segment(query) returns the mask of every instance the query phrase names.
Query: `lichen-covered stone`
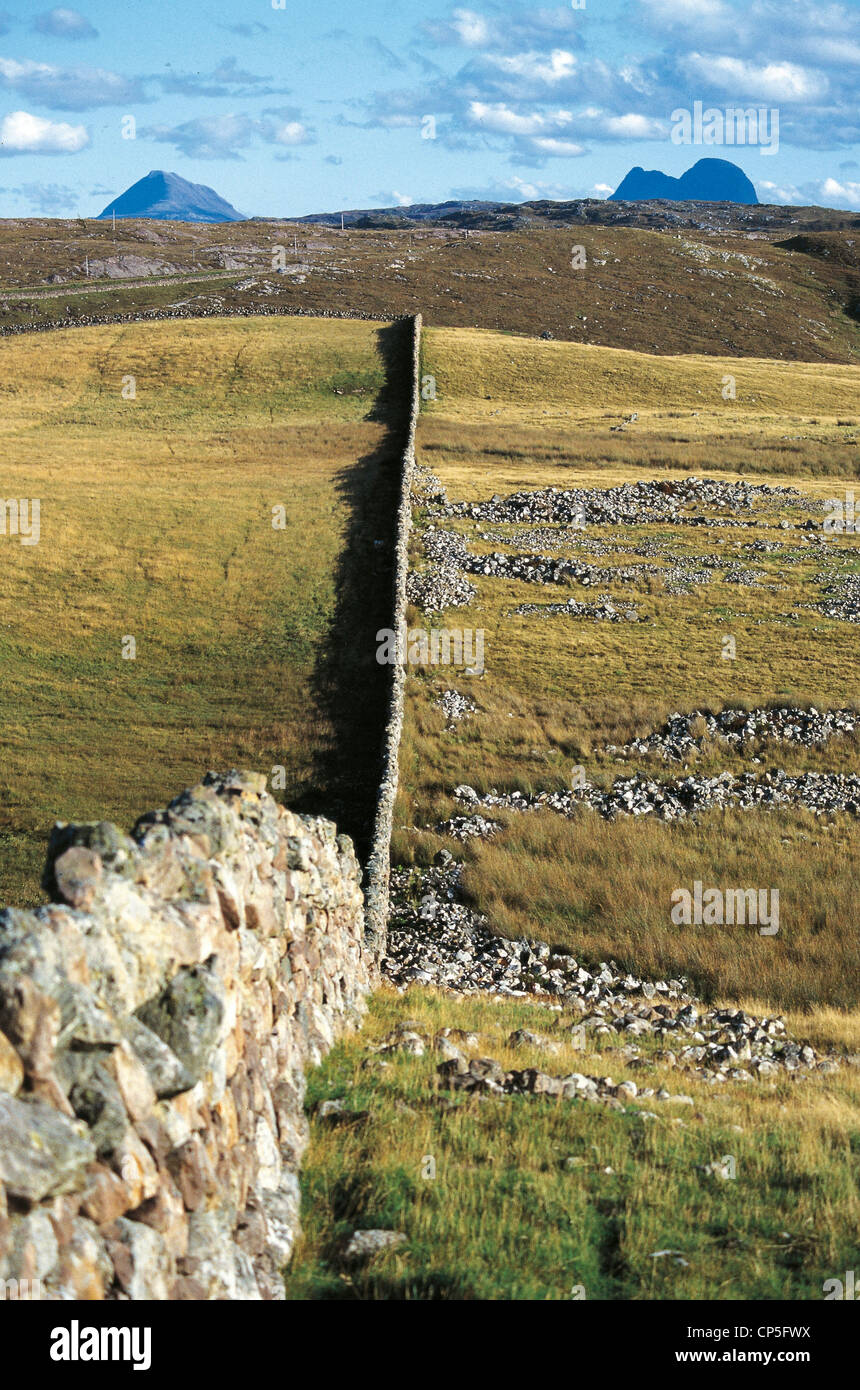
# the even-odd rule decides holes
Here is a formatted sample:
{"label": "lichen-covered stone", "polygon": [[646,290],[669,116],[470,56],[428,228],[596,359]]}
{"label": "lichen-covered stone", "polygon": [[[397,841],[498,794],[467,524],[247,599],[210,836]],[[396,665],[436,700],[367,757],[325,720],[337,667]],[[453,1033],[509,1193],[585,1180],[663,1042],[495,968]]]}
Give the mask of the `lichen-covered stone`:
{"label": "lichen-covered stone", "polygon": [[84,1185],[86,1166],[95,1159],[95,1146],[84,1125],[69,1118],[39,1100],[22,1100],[0,1093],[0,1179],[9,1195],[36,1202],[51,1195],[78,1190]]}
{"label": "lichen-covered stone", "polygon": [[[362,1014],[374,967],[363,951],[364,905],[353,845],[325,820],[300,817],[273,802],[261,774],[215,774],[139,822],[131,839],[108,822],[54,827],[45,879],[58,902],[28,912],[8,908],[0,917],[0,1278],[12,1267],[44,1276],[44,1297],[64,1299],[282,1299],[282,1268],[292,1251],[299,1225],[298,1167],[309,1131],[302,1107],[306,1071]],[[32,1204],[22,1225],[21,1202]]]}
{"label": "lichen-covered stone", "polygon": [[169,1098],[194,1086],[194,1078],[169,1046],[137,1017],[130,1015],[124,1022],[123,1026],[126,1039],[145,1068],[158,1098]]}
{"label": "lichen-covered stone", "polygon": [[223,988],[214,966],[203,965],[180,971],[157,999],[150,1001],[139,1009],[136,1016],[172,1050],[194,1080],[199,1080],[209,1068],[219,1037],[224,1013]]}
{"label": "lichen-covered stone", "polygon": [[13,1096],[17,1094],[23,1084],[24,1074],[24,1068],[18,1053],[3,1033],[0,1031],[0,1091]]}

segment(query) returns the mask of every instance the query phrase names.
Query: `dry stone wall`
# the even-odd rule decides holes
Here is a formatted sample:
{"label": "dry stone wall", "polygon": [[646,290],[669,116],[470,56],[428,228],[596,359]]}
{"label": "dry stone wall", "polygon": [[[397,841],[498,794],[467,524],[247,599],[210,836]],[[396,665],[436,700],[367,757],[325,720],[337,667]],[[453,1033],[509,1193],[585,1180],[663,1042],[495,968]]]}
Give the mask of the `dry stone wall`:
{"label": "dry stone wall", "polygon": [[[399,751],[403,725],[406,670],[401,663],[391,666],[392,680],[383,746],[383,765],[371,849],[367,869],[367,910],[366,915],[368,948],[377,960],[384,952],[386,944],[389,900],[390,850],[394,808],[399,782]],[[422,318],[420,314],[413,319],[411,350],[412,354],[411,396],[406,443],[402,460],[396,529],[392,616],[392,631],[405,629],[409,564],[408,554],[412,523],[412,506],[411,495],[415,469],[415,438],[420,408],[420,375]]]}
{"label": "dry stone wall", "polygon": [[[277,1299],[284,1296],[281,1274],[299,1231],[299,1165],[308,1132],[303,1108],[306,1068],[318,1063],[343,1030],[359,1025],[387,934],[390,842],[402,727],[405,670],[394,664],[383,746],[383,762],[365,896],[352,844],[328,820],[299,816],[274,803],[258,773],[211,774],[159,811],[143,816],[129,837],[111,823],[58,824],[52,833],[44,882],[53,902],[48,907],[0,910],[0,1295],[63,1299]],[[411,398],[397,514],[392,626],[404,626],[416,423],[419,413],[421,317],[411,323]]]}
{"label": "dry stone wall", "polygon": [[359,1024],[373,975],[364,946],[364,904],[353,846],[329,821],[295,815],[268,796],[262,775],[213,775],[139,822],[129,837],[110,824],[57,825],[51,839],[45,882],[55,902],[29,911],[9,908],[0,913],[0,1289],[28,1291],[47,1299],[275,1299],[283,1297],[281,1272],[298,1230],[298,1164],[307,1138],[303,1106],[306,1066],[317,1063],[343,1030]]}

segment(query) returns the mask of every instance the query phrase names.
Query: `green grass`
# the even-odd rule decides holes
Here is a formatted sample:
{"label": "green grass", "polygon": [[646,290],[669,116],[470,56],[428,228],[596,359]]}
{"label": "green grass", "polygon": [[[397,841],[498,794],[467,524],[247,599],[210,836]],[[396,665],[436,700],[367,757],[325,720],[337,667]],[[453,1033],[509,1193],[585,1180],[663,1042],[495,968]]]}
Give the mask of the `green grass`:
{"label": "green grass", "polygon": [[[0,606],[0,901],[22,904],[38,900],[45,841],[53,819],[111,819],[125,825],[215,767],[286,768],[286,787],[275,792],[294,805],[336,813],[342,828],[359,837],[367,830],[383,691],[369,639],[354,652],[344,640],[385,607],[387,550],[374,550],[373,539],[389,537],[398,417],[385,390],[394,331],[376,325],[305,320],[216,321],[79,330],[0,341],[0,374],[5,496],[41,498],[41,539],[35,547],[1,536],[5,581]],[[338,683],[364,694],[349,725]],[[128,375],[136,379],[136,399],[123,400],[120,388]],[[136,659],[122,658],[126,636],[136,638]],[[285,529],[273,528],[273,507],[285,508]]]}
{"label": "green grass", "polygon": [[[572,1020],[533,1005],[462,1000],[413,988],[402,998],[384,990],[376,995],[363,1033],[340,1044],[308,1079],[311,1143],[302,1174],[304,1234],[285,1278],[288,1299],[616,1300],[818,1299],[825,1279],[853,1266],[858,1199],[853,1175],[860,1138],[854,1092],[844,1077],[808,1083],[799,1106],[790,1081],[749,1089],[726,1086],[724,1095],[656,1065],[646,1082],[693,1095],[694,1106],[655,1101],[631,1102],[623,1115],[593,1103],[528,1096],[466,1097],[437,1089],[437,1057],[390,1054],[383,1070],[364,1066],[370,1045],[407,1016],[428,1036],[445,1025],[480,1031],[478,1053],[516,1067],[535,1066],[559,1076],[573,1070],[643,1081],[608,1045],[590,1054],[564,1047],[558,1056],[506,1047],[507,1034],[521,1026],[562,1039]],[[401,1230],[408,1240],[356,1269],[343,1264],[342,1247],[353,1229]],[[317,1101],[334,1097],[365,1118],[336,1126],[313,1115]],[[736,1158],[735,1180],[705,1176],[699,1168],[726,1155]],[[681,1252],[685,1265],[652,1254],[667,1249]]]}

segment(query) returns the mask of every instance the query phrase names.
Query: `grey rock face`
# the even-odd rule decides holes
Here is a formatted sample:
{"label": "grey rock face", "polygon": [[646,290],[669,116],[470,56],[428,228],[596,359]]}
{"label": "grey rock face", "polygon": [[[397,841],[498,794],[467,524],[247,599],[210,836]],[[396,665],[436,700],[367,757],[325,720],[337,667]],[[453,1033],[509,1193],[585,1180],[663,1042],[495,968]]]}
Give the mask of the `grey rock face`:
{"label": "grey rock face", "polygon": [[200,1080],[208,1069],[219,1040],[224,1013],[223,988],[216,970],[207,964],[178,972],[159,998],[140,1007],[135,1016],[167,1045],[194,1080]]}
{"label": "grey rock face", "polygon": [[69,1118],[41,1101],[27,1101],[0,1094],[0,1179],[10,1194],[36,1203],[47,1197],[79,1190],[83,1186],[86,1167],[95,1159],[95,1146],[84,1125]]}
{"label": "grey rock face", "polygon": [[125,1021],[123,1027],[126,1038],[145,1068],[158,1098],[168,1098],[191,1088],[196,1080],[169,1046],[137,1017],[131,1015]]}

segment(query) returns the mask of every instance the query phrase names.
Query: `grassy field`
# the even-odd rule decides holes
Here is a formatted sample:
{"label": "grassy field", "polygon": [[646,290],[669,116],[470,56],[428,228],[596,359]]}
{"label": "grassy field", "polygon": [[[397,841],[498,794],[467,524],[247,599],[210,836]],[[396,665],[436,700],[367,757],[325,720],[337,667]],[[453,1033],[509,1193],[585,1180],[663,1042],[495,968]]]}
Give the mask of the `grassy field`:
{"label": "grassy field", "polygon": [[[603,785],[640,764],[603,751],[656,729],[671,711],[784,702],[824,707],[856,702],[860,662],[855,627],[816,612],[822,571],[851,576],[860,568],[857,537],[834,536],[824,551],[779,524],[792,514],[778,496],[754,514],[763,524],[753,532],[673,526],[590,526],[567,553],[589,561],[589,545],[631,547],[646,539],[667,544],[672,558],[723,557],[759,573],[754,587],[728,583],[722,571],[684,596],[673,595],[642,558],[624,549],[595,562],[643,568],[633,585],[607,578],[605,590],[620,605],[635,603],[641,620],[631,625],[514,615],[517,604],[588,598],[576,585],[530,586],[516,580],[478,578],[478,598],[456,620],[485,629],[486,673],[460,682],[478,701],[481,715],[449,733],[431,700],[445,673],[416,670],[408,686],[410,709],[401,756],[405,777],[397,825],[430,826],[456,809],[449,792],[463,781],[480,791],[564,789],[576,764]],[[510,935],[530,930],[600,959],[609,954],[639,971],[661,974],[686,969],[709,997],[759,995],[776,1007],[855,1006],[860,964],[857,882],[849,867],[860,846],[856,817],[838,817],[831,826],[802,811],[771,815],[705,814],[698,824],[601,824],[595,816],[508,815],[505,834],[468,848],[465,883],[474,900]],[[754,466],[716,469],[722,479],[796,486],[813,497],[843,496],[857,476],[856,417],[847,412],[860,384],[857,369],[729,360],[645,358],[637,386],[636,355],[565,344],[531,344],[487,334],[429,331],[423,368],[437,380],[437,400],[426,403],[419,436],[420,455],[457,499],[549,486],[607,486],[638,477],[681,478],[686,472],[653,455],[683,428],[695,456],[684,463],[703,474],[728,433]],[[668,920],[669,893],[692,879],[777,885],[791,913],[777,939],[753,942],[729,928],[682,935]],[[860,771],[860,746],[856,738],[834,740],[818,749],[769,744],[740,755],[706,744],[685,769],[648,759],[641,765],[654,776],[780,766],[789,771]],[[799,424],[817,434],[792,469],[786,454],[778,471],[759,471],[760,431],[793,435]],[[725,421],[717,407],[698,407],[678,426],[683,403],[725,373],[745,382]],[[436,835],[400,829],[394,857],[427,863],[441,843]],[[478,552],[520,546],[510,525],[503,540],[481,538],[490,523],[453,522]],[[630,428],[613,434],[599,419],[609,411],[639,414]],[[534,418],[548,401],[555,415],[553,432],[533,429]],[[498,418],[485,419],[489,384],[502,404]],[[764,539],[782,548],[772,553],[750,553],[750,543]],[[736,638],[736,660],[721,660],[725,635]],[[827,438],[839,430],[856,441],[838,451]],[[469,425],[474,432],[458,450],[455,439]]]}
{"label": "grassy field", "polygon": [[[803,1087],[803,1101],[789,1080],[767,1087],[714,1089],[655,1064],[647,1080],[690,1095],[694,1105],[644,1101],[621,1114],[592,1103],[533,1096],[458,1096],[438,1089],[437,1056],[390,1053],[385,1069],[376,1069],[370,1047],[406,1017],[429,1038],[443,1026],[473,1030],[480,1034],[477,1052],[510,1067],[538,1067],[560,1076],[572,1070],[640,1081],[611,1044],[585,1053],[567,1046],[572,1018],[525,1004],[459,1000],[412,987],[403,998],[387,991],[376,995],[363,1033],[337,1047],[310,1078],[311,1144],[304,1168],[304,1235],[287,1276],[287,1298],[326,1300],[821,1299],[823,1281],[854,1267],[860,1210],[855,1177],[860,1134],[855,1087],[842,1077]],[[402,1231],[407,1241],[356,1269],[343,1259],[344,1244],[356,1227]],[[545,1053],[506,1042],[512,1030],[524,1027],[555,1039],[561,1048],[548,1064]],[[340,1098],[347,1113],[337,1125],[315,1114],[316,1104]],[[734,1157],[736,1178],[728,1180],[702,1172],[704,1165]]]}
{"label": "grassy field", "polygon": [[[371,641],[353,640],[386,609],[388,546],[393,488],[399,408],[390,396],[389,359],[399,354],[399,328],[318,320],[231,320],[72,330],[0,341],[0,421],[5,497],[41,499],[40,540],[32,547],[3,535],[4,586],[0,604],[0,901],[21,905],[38,899],[45,839],[53,819],[111,819],[126,825],[214,767],[286,768],[286,786],[272,788],[293,805],[332,813],[360,840],[367,827],[374,790],[382,688]],[[349,705],[342,696],[345,686],[365,698]]]}
{"label": "grassy field", "polygon": [[[685,974],[706,1000],[784,1016],[791,1036],[842,1057],[860,1052],[860,905],[856,871],[860,834],[856,815],[817,818],[807,811],[707,813],[686,822],[489,811],[503,826],[493,839],[460,844],[427,828],[463,809],[451,796],[455,786],[533,792],[568,788],[575,765],[599,785],[640,769],[655,777],[724,771],[860,772],[860,741],[843,736],[816,748],[760,741],[737,752],[708,739],[680,765],[605,750],[658,729],[671,711],[785,703],[822,708],[857,704],[860,668],[857,627],[816,612],[825,571],[845,578],[860,571],[857,537],[837,535],[822,551],[794,527],[799,516],[776,497],[751,514],[764,523],[753,531],[669,525],[589,527],[551,552],[600,565],[643,567],[631,585],[610,578],[590,590],[471,575],[478,594],[467,607],[448,611],[435,625],[485,629],[485,672],[410,668],[392,861],[426,866],[442,848],[463,861],[466,896],[503,935],[535,937],[567,947],[586,965],[609,960],[651,979]],[[710,1086],[686,1069],[667,1071],[646,1037],[634,1072],[616,1034],[591,1055],[565,1049],[565,1031],[577,1017],[537,1003],[463,999],[414,987],[375,997],[368,1035],[341,1044],[311,1081],[312,1142],[304,1173],[306,1237],[286,1277],[291,1296],[320,1299],[819,1299],[824,1280],[857,1262],[860,1081],[848,1061],[834,1074]],[[456,499],[479,500],[510,491],[704,475],[793,486],[814,497],[843,496],[857,478],[857,370],[753,361],[659,358],[479,333],[431,330],[425,334],[423,372],[436,378],[437,398],[423,404],[417,452]],[[445,1025],[479,1032],[470,1053],[563,1075],[571,1069],[689,1094],[693,1106],[638,1101],[623,1112],[532,1096],[452,1098],[438,1088],[437,1055],[368,1057],[368,1044],[408,1017],[428,1038]],[[772,938],[745,927],[677,927],[669,920],[671,891],[695,882],[780,888],[780,931]],[[672,594],[658,572],[673,558],[720,557],[759,573],[754,586],[728,583],[722,570],[685,595]],[[592,600],[598,591],[639,612],[637,624],[512,615],[517,604]],[[518,538],[518,526],[446,519],[476,550],[551,551]],[[367,1226],[402,1231],[407,1241],[356,1269],[342,1258],[348,1233]],[[432,701],[452,685],[477,701],[478,713],[450,729]],[[557,1056],[507,1046],[510,1030],[526,1027],[563,1044]],[[340,1098],[353,1117],[334,1125],[313,1110],[325,1098]],[[702,1170],[729,1154],[737,1177],[726,1181]],[[719,384],[726,373],[737,377],[737,400],[723,403]],[[646,539],[665,548],[656,560],[633,552]],[[722,660],[724,635],[736,637],[736,659]],[[620,432],[609,428],[635,411],[639,418]],[[762,538],[779,550],[750,551]],[[409,626],[429,622],[413,609]],[[413,562],[424,563],[417,534]]]}

